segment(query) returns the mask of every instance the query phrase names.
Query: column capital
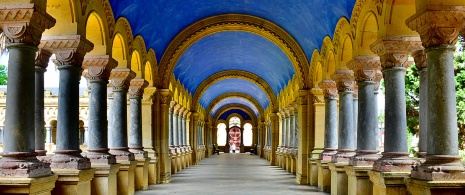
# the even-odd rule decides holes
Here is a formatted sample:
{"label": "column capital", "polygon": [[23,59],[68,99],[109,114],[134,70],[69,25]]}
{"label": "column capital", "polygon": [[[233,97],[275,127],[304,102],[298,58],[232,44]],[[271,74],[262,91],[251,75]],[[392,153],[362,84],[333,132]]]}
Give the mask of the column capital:
{"label": "column capital", "polygon": [[53,61],[57,66],[64,65],[70,65],[74,66],[81,67],[85,55],[93,49],[93,43],[86,39],[80,35],[62,35],[58,36],[43,36],[38,47],[42,49],[50,50],[54,53],[56,57]]}
{"label": "column capital", "polygon": [[380,86],[380,82],[383,77],[383,74],[381,70],[377,70],[375,76],[374,80],[375,82],[374,90],[377,91],[378,91]]}
{"label": "column capital", "polygon": [[298,96],[296,100],[297,102],[297,104],[302,105],[307,105],[308,103],[308,90],[302,89],[298,91]]}
{"label": "column capital", "polygon": [[374,81],[376,74],[377,70],[381,69],[381,65],[380,58],[377,56],[356,56],[355,58],[351,60],[347,63],[347,67],[354,71],[354,75],[357,82]]}
{"label": "column capital", "polygon": [[110,74],[110,78],[112,87],[113,87],[113,91],[115,90],[119,90],[123,89],[124,90],[128,90],[130,85],[130,80],[134,78],[135,77],[135,73],[131,70],[127,68],[116,68],[118,69],[113,69]]}
{"label": "column capital", "polygon": [[169,106],[171,101],[171,91],[168,89],[160,89],[159,91],[159,95],[160,99],[159,97],[160,104],[164,104]]}
{"label": "column capital", "polygon": [[410,29],[419,33],[424,46],[426,48],[434,46],[438,46],[442,44],[447,44],[454,45],[457,41],[460,30],[465,26],[464,19],[465,21],[465,6],[437,5],[429,5],[422,11],[417,13],[406,20],[406,24]]}
{"label": "column capital", "polygon": [[173,108],[173,112],[175,115],[179,115],[181,107],[182,106],[178,103],[176,103]]}
{"label": "column capital", "polygon": [[7,38],[6,41],[8,43],[23,43],[35,46],[39,45],[42,35],[45,29],[49,29],[55,25],[56,21],[53,17],[48,14],[38,6],[33,3],[25,3],[21,4],[3,4],[0,10],[0,28],[4,33]]}
{"label": "column capital", "polygon": [[35,66],[45,69],[49,66],[48,65],[50,58],[52,54],[52,53],[43,49],[39,49],[37,53],[36,54],[35,62]]}
{"label": "column capital", "polygon": [[324,101],[322,97],[324,94],[322,89],[317,87],[310,89],[310,94],[314,95],[313,96],[313,103],[324,103]]}
{"label": "column capital", "polygon": [[356,82],[354,85],[353,98],[358,99],[358,85]]}
{"label": "column capital", "polygon": [[283,111],[285,118],[291,117],[290,116],[290,111],[289,107],[287,107],[283,109]]}
{"label": "column capital", "polygon": [[148,82],[145,79],[141,78],[135,78],[130,81],[129,92],[130,97],[134,98],[135,97],[142,97],[144,93],[145,88],[148,86]]}
{"label": "column capital", "polygon": [[85,56],[82,64],[83,68],[87,69],[87,77],[91,80],[97,80],[101,79],[106,81],[109,79],[112,69],[116,68],[117,66],[117,61],[108,55],[87,55],[89,56]]}
{"label": "column capital", "polygon": [[181,106],[179,109],[178,114],[178,116],[182,118],[184,114],[186,109],[185,108]]}
{"label": "column capital", "polygon": [[155,95],[156,91],[157,93],[157,88],[155,87],[146,87],[144,90],[143,98],[143,102],[148,103],[153,103]]}
{"label": "column capital", "polygon": [[419,37],[385,36],[371,45],[371,50],[375,53],[380,56],[381,64],[382,68],[402,67],[406,68],[410,66],[412,62],[408,59],[408,55],[414,51],[418,50],[423,48],[421,41]]}
{"label": "column capital", "polygon": [[414,52],[413,51],[412,56],[414,59],[415,64],[418,70],[418,71],[422,71],[422,70],[427,68],[427,56],[424,50],[418,50]]}
{"label": "column capital", "polygon": [[326,98],[333,99],[337,99],[338,97],[338,91],[336,86],[336,82],[332,80],[326,79],[324,80],[323,80],[319,83],[319,87],[323,90],[324,96]]}
{"label": "column capital", "polygon": [[277,116],[277,113],[273,113],[275,112],[271,113],[267,116],[269,116],[271,121],[275,121]]}
{"label": "column capital", "polygon": [[337,88],[339,92],[352,91],[353,91],[354,85],[355,84],[354,77],[354,73],[352,70],[346,69],[339,69],[331,76],[331,80],[332,78],[336,83]]}

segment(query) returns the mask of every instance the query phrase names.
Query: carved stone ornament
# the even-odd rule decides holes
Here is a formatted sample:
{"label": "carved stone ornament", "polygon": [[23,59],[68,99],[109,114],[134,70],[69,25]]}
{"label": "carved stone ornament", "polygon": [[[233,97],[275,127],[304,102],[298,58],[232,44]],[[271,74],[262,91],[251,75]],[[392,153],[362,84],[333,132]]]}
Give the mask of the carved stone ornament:
{"label": "carved stone ornament", "polygon": [[41,49],[40,48],[36,54],[35,62],[35,66],[40,67],[46,69],[48,66],[49,61],[52,54],[51,52]]}
{"label": "carved stone ornament", "polygon": [[323,90],[320,88],[312,88],[310,91],[310,92],[313,96],[313,103],[324,103],[324,101],[322,97],[321,96],[325,95],[323,94]]}
{"label": "carved stone ornament", "polygon": [[56,58],[54,62],[57,66],[64,65],[71,65],[81,67],[85,55],[93,49],[93,44],[82,36],[80,35],[64,35],[60,36],[43,36],[38,47],[41,49],[45,49],[51,51],[55,54]]}
{"label": "carved stone ornament", "polygon": [[171,101],[171,94],[169,90],[170,89],[161,89],[159,93],[159,98],[160,104],[162,104],[169,105]]}
{"label": "carved stone ornament", "polygon": [[129,92],[130,97],[142,97],[144,93],[144,89],[148,86],[148,82],[145,79],[141,78],[135,78],[130,81]]}
{"label": "carved stone ornament", "polygon": [[380,63],[381,65],[380,58],[377,56],[356,56],[356,57],[347,63],[347,67],[354,71],[355,77],[357,82],[373,81],[375,77],[377,70],[380,69]]}
{"label": "carved stone ornament", "polygon": [[374,80],[375,82],[374,90],[377,91],[379,90],[380,86],[380,82],[383,77],[383,74],[381,70],[377,70],[375,76]]}
{"label": "carved stone ornament", "polygon": [[176,115],[178,115],[180,111],[181,105],[178,103],[176,103],[173,108],[173,113]]}
{"label": "carved stone ornament", "polygon": [[353,98],[356,99],[358,98],[358,85],[356,82],[354,85]]}
{"label": "carved stone ornament", "polygon": [[336,71],[331,77],[335,82],[336,80],[336,85],[339,92],[352,91],[353,91],[355,82],[354,79],[354,74],[352,70],[346,69],[340,69]]}
{"label": "carved stone ornament", "polygon": [[131,80],[135,77],[135,73],[131,70],[126,68],[118,68],[112,70],[110,75],[111,85],[113,86],[113,90],[122,90],[120,89],[126,90],[128,89],[130,84],[130,80]]}
{"label": "carved stone ornament", "polygon": [[426,8],[424,12],[417,13],[406,20],[406,24],[410,29],[419,33],[424,47],[427,48],[440,45],[445,44],[455,45],[458,39],[458,35],[460,31],[465,25],[464,21],[465,21],[465,6],[451,6],[431,5]]}
{"label": "carved stone ornament", "polygon": [[320,88],[323,89],[324,96],[325,98],[336,99],[338,98],[338,93],[336,85],[336,82],[332,80],[322,80],[319,85]]}
{"label": "carved stone ornament", "polygon": [[409,153],[397,152],[384,152],[382,153],[383,157],[375,161],[373,166],[373,170],[383,172],[395,172],[406,171],[410,171],[412,170],[412,166],[420,164],[419,163],[419,159],[410,158]]}
{"label": "carved stone ornament", "polygon": [[117,67],[117,61],[112,58],[108,55],[104,55],[96,56],[91,55],[85,57],[83,63],[83,68],[87,70],[87,74],[90,80],[96,80],[100,79],[104,80],[108,80],[110,76],[111,70]]}
{"label": "carved stone ornament", "polygon": [[83,151],[79,150],[55,150],[55,154],[52,159],[52,162],[51,167],[55,169],[73,169],[82,170],[91,168],[91,164],[89,159],[84,157],[79,154]]}
{"label": "carved stone ornament", "polygon": [[412,56],[414,59],[415,64],[418,70],[418,71],[422,71],[423,69],[427,68],[427,56],[424,50],[418,50],[414,52],[413,51]]}
{"label": "carved stone ornament", "polygon": [[308,90],[299,90],[298,93],[299,96],[297,102],[298,100],[298,104],[303,105],[307,105],[308,103]]}
{"label": "carved stone ornament", "polygon": [[22,3],[24,4],[3,4],[0,10],[0,28],[5,34],[7,38],[5,43],[23,43],[35,46],[39,45],[42,35],[45,29],[49,29],[55,25],[56,21],[55,19],[33,3],[28,4]]}
{"label": "carved stone ornament", "polygon": [[419,50],[423,48],[421,41],[419,37],[404,37],[390,36],[386,36],[371,45],[371,50],[380,56],[381,64],[382,68],[400,67],[404,67],[406,68],[411,65],[408,60],[408,55],[414,51]]}
{"label": "carved stone ornament", "polygon": [[149,103],[147,102],[153,102],[155,97],[155,92],[156,94],[157,88],[155,87],[147,87],[144,89],[143,102]]}

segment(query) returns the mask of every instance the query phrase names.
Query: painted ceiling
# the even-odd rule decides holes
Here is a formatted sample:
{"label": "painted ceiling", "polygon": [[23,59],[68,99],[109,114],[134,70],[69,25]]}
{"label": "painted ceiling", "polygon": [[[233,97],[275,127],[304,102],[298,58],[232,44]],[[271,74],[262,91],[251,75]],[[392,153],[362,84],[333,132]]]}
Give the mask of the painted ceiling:
{"label": "painted ceiling", "polygon": [[241,117],[245,120],[251,120],[251,118],[247,113],[242,110],[238,109],[231,109],[224,113],[218,118],[221,120],[225,120],[232,114],[236,113],[240,115],[241,115]]}
{"label": "painted ceiling", "polygon": [[259,115],[259,111],[258,109],[252,102],[245,98],[239,97],[229,97],[231,98],[227,98],[219,102],[212,108],[211,112],[210,112],[212,117],[222,108],[228,105],[233,104],[238,104],[243,105],[251,109],[255,114],[257,116]]}
{"label": "painted ceiling", "polygon": [[[285,30],[299,43],[309,60],[314,49],[320,49],[325,36],[332,37],[338,20],[342,17],[350,18],[356,0],[295,0],[291,1],[275,0],[217,0],[213,1],[201,0],[109,0],[115,16],[115,20],[120,17],[127,18],[132,28],[133,36],[142,35],[148,49],[153,48],[159,62],[169,44],[177,34],[190,25],[205,18],[217,15],[231,13],[252,15],[271,21]],[[175,77],[193,94],[205,79],[218,72],[228,70],[241,70],[253,73],[265,80],[277,95],[295,73],[292,65],[287,57],[278,47],[268,40],[255,34],[234,31],[220,32],[207,36],[190,46],[181,57],[174,70]],[[205,109],[213,99],[224,93],[233,92],[242,92],[248,94],[256,99],[264,109],[270,104],[266,95],[258,86],[251,82],[239,79],[226,79],[213,84],[203,95],[200,102]],[[240,103],[240,101],[230,101],[230,103]]]}

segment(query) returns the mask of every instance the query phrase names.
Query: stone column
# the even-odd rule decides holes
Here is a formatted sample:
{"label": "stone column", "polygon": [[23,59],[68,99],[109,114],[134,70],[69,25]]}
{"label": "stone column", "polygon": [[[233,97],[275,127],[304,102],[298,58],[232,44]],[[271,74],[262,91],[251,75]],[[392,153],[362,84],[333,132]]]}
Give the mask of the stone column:
{"label": "stone column", "polygon": [[406,116],[405,87],[405,72],[407,67],[411,65],[411,61],[408,60],[408,54],[412,51],[417,50],[421,48],[421,43],[419,37],[384,37],[371,45],[372,50],[380,56],[381,62],[383,69],[386,90],[385,105],[385,140],[390,140],[385,142],[383,155],[381,159],[377,160],[374,165],[374,170],[380,172],[389,172],[393,171],[408,172],[411,170],[411,166],[417,162],[409,157],[407,145]]}
{"label": "stone column", "polygon": [[295,136],[295,114],[294,109],[293,107],[289,107],[289,130],[290,128],[289,135],[289,146],[290,148],[294,148]]}
{"label": "stone column", "polygon": [[428,142],[428,128],[427,121],[428,121],[427,117],[428,109],[428,78],[427,59],[426,54],[423,50],[419,50],[415,52],[414,51],[413,55],[418,72],[419,76],[420,83],[419,96],[419,124],[420,128],[419,137],[419,150],[416,155],[420,158],[424,158],[426,157]]}
{"label": "stone column", "polygon": [[[194,165],[198,165],[199,162],[198,159],[197,155],[199,143],[198,141],[199,121],[199,113],[194,112],[191,115],[193,123],[193,127],[194,128],[190,129],[192,140],[191,139],[193,151],[192,154],[192,161]],[[228,142],[226,142],[226,145],[228,145]],[[228,134],[229,134],[228,130],[227,133]],[[224,152],[228,152],[230,151],[226,151]],[[227,141],[229,141],[228,139]]]}
{"label": "stone column", "polygon": [[135,180],[135,190],[146,190],[148,187],[148,167],[151,159],[148,157],[148,153],[144,149],[142,141],[142,100],[144,89],[148,86],[148,82],[142,78],[135,78],[130,81],[129,91],[130,107],[130,114],[129,147],[129,151],[134,153],[137,163],[134,176]]}
{"label": "stone column", "polygon": [[[82,157],[79,145],[79,84],[82,70],[81,68],[83,60],[85,54],[93,49],[93,44],[79,35],[68,35],[64,36],[51,36],[43,37],[39,47],[43,49],[50,50],[55,54],[56,58],[54,62],[58,67],[59,73],[59,89],[58,106],[56,146],[55,154],[53,157],[51,167],[55,169],[72,169],[83,170],[91,168],[89,159]],[[74,44],[62,44],[70,42]]]}
{"label": "stone column", "polygon": [[170,152],[175,152],[171,150],[175,150],[174,145],[174,126],[173,122],[174,114],[174,109],[176,105],[176,103],[175,101],[171,101],[170,103],[169,110],[168,120],[169,130],[169,142]]}
{"label": "stone column", "polygon": [[[443,187],[441,193],[458,193],[456,189],[445,189],[443,188],[459,187],[462,193],[465,179],[464,167],[458,154],[458,143],[456,101],[454,73],[454,58],[455,44],[458,38],[459,31],[465,27],[465,2],[456,3],[452,5],[449,3],[429,2],[426,9],[417,9],[417,13],[406,21],[409,28],[419,32],[427,56],[428,74],[428,85],[427,92],[428,96],[427,131],[428,143],[427,148],[426,161],[412,170],[411,174],[412,180],[410,180],[411,185],[409,190],[412,194],[427,193],[433,193],[433,186],[429,185],[433,180],[437,187]],[[451,180],[456,180],[454,185],[449,185]]]}
{"label": "stone column", "polygon": [[378,56],[358,56],[348,62],[348,67],[352,69],[355,73],[355,75],[358,85],[358,96],[359,98],[358,107],[357,148],[356,155],[351,158],[349,164],[353,166],[370,166],[370,170],[373,164],[379,157],[377,149],[379,144],[376,137],[377,123],[376,124],[377,113],[374,94],[375,80],[376,73],[380,66],[380,62]]}
{"label": "stone column", "polygon": [[344,166],[349,165],[349,159],[355,154],[356,142],[356,132],[353,123],[354,122],[353,115],[353,100],[354,78],[352,70],[344,69],[339,69],[332,75],[332,79],[336,81],[336,85],[338,89],[340,101],[339,102],[339,116],[338,149],[336,154],[332,156],[332,162],[328,164],[331,171],[331,193],[336,194],[348,194],[348,177],[344,168]]}
{"label": "stone column", "polygon": [[269,115],[271,124],[270,129],[270,149],[271,147],[270,156],[270,164],[271,166],[275,166],[276,164],[276,151],[279,139],[278,138],[279,133],[278,130],[278,120],[277,115],[276,113],[272,113],[270,114]]}
{"label": "stone column", "polygon": [[354,129],[357,130],[358,120],[358,104],[359,106],[358,97],[359,97],[358,94],[358,84],[356,83],[354,84],[353,103],[353,116],[354,120],[353,125],[354,125]]}
{"label": "stone column", "polygon": [[[39,6],[32,3],[30,4],[3,4],[0,11],[5,14],[0,20],[0,28],[6,37],[6,47],[9,51],[8,68],[8,96],[6,101],[5,122],[3,142],[4,146],[0,161],[0,177],[11,177],[11,176],[24,178],[35,177],[43,177],[52,175],[49,165],[45,163],[39,162],[36,157],[38,155],[35,151],[35,141],[34,106],[35,100],[34,96],[30,97],[34,92],[35,83],[34,68],[37,46],[45,29],[48,29],[54,26],[55,20],[42,9],[35,9]],[[55,181],[57,177],[53,177],[53,181],[45,182],[39,182],[49,185]],[[15,185],[10,188],[15,189],[19,185]],[[0,181],[0,185],[5,185],[6,183]],[[24,187],[27,191],[31,187]],[[32,179],[27,183],[32,184]],[[49,193],[52,189],[47,189]],[[29,14],[22,14],[25,12]]]}
{"label": "stone column", "polygon": [[48,65],[50,57],[53,54],[45,50],[39,50],[37,53],[35,62],[35,152],[37,152],[39,156],[45,156],[47,152],[45,149],[45,145],[44,140],[45,139],[44,130],[45,125],[44,122],[44,74]]}
{"label": "stone column", "polygon": [[375,132],[375,139],[376,137],[378,152],[381,148],[380,149],[381,138],[380,140],[381,134],[380,129],[378,115],[379,117],[378,106],[378,99],[380,84],[382,83],[380,83],[383,78],[383,74],[381,71],[381,66],[377,71],[377,72],[374,79],[375,84],[374,89],[374,99],[375,105],[373,109],[375,109],[376,117],[372,118],[375,120],[376,127]]}
{"label": "stone column", "polygon": [[307,139],[309,140],[308,147],[312,150],[308,158],[309,173],[309,184],[313,186],[318,186],[318,170],[317,161],[319,158],[319,154],[323,152],[324,146],[324,139],[321,139],[320,135],[324,135],[324,120],[325,122],[324,114],[325,106],[323,89],[316,87],[309,90],[311,95],[309,100],[312,105],[308,107],[307,111],[309,116],[307,120],[309,124],[309,127]]}
{"label": "stone column", "polygon": [[307,126],[308,122],[307,107],[308,95],[308,91],[304,89],[298,90],[298,95],[296,99],[296,103],[294,107],[298,117],[296,118],[297,122],[297,127],[296,128],[298,131],[296,137],[297,145],[296,143],[296,148],[298,148],[297,155],[296,183],[303,185],[308,185],[308,169],[307,164],[309,153],[307,134],[309,130]]}
{"label": "stone column", "polygon": [[169,111],[171,100],[171,93],[169,89],[162,89],[159,91],[160,115],[160,125],[159,123],[160,136],[158,141],[160,142],[159,160],[160,166],[159,164],[160,183],[169,183],[171,180],[171,161],[169,143]]}
{"label": "stone column", "polygon": [[325,192],[331,192],[331,173],[329,169],[329,163],[336,152],[338,144],[337,133],[338,127],[337,108],[338,92],[336,87],[336,83],[332,80],[323,80],[319,85],[320,88],[323,89],[325,100],[325,122],[324,145],[324,149],[322,153],[321,152],[319,158],[316,162],[318,167],[318,190]]}
{"label": "stone column", "polygon": [[183,125],[182,120],[183,122],[183,116],[185,109],[184,107],[180,107],[178,113],[177,122],[176,120],[177,124],[178,130],[177,128],[178,135],[177,140],[178,138],[178,145],[181,149],[183,146]]}
{"label": "stone column", "polygon": [[176,103],[175,104],[172,115],[172,134],[173,134],[172,138],[173,142],[173,146],[176,148],[176,152],[178,153],[179,147],[179,133],[178,118],[180,106],[180,104]]}
{"label": "stone column", "polygon": [[156,136],[155,125],[158,123],[154,121],[155,113],[155,109],[154,102],[156,98],[155,96],[157,89],[154,87],[148,87],[144,89],[144,93],[142,101],[142,124],[143,122],[142,129],[142,137],[144,150],[147,151],[150,162],[148,169],[148,185],[152,185],[157,183],[158,173],[158,166],[157,161],[158,163],[157,151],[155,151],[156,146],[155,144]]}

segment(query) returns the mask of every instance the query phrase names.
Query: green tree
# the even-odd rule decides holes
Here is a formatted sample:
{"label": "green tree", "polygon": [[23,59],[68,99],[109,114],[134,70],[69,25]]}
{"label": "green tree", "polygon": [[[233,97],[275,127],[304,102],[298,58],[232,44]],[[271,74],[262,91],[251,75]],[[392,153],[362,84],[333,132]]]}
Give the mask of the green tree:
{"label": "green tree", "polygon": [[7,77],[8,79],[7,72],[7,67],[4,65],[0,65],[0,85],[6,85],[7,83]]}

